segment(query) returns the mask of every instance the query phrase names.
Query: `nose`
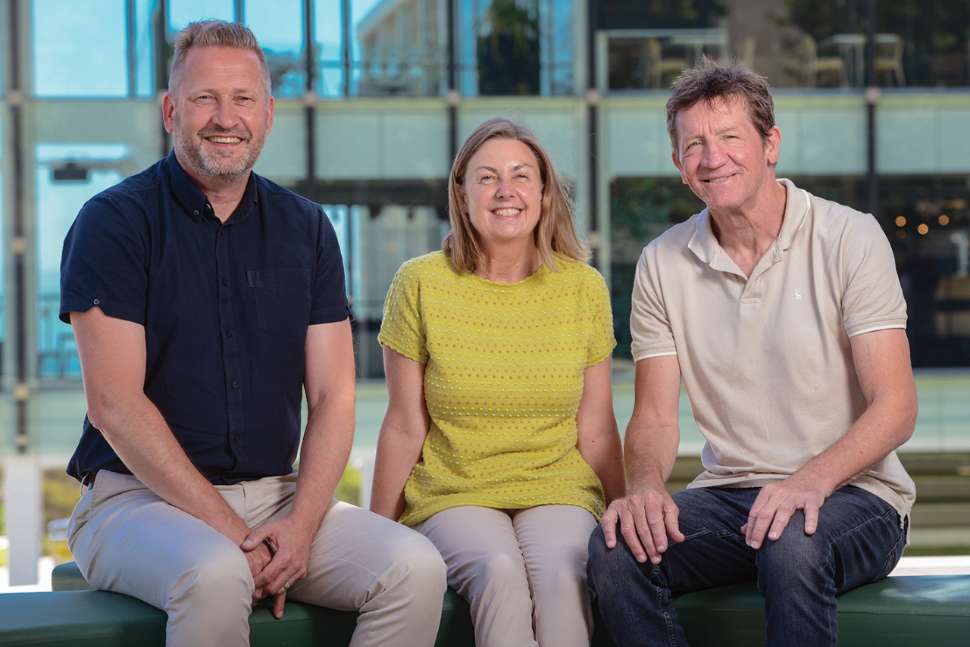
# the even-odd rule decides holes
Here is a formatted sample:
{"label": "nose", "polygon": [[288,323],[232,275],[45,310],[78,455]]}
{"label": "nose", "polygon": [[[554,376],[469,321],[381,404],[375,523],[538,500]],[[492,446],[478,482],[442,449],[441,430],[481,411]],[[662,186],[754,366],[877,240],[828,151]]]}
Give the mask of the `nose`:
{"label": "nose", "polygon": [[496,197],[511,197],[513,193],[512,183],[508,177],[500,177],[497,182],[496,189]]}
{"label": "nose", "polygon": [[215,125],[223,129],[229,129],[236,124],[236,112],[234,107],[232,101],[219,101],[217,106],[212,116],[212,120]]}
{"label": "nose", "polygon": [[716,168],[720,166],[724,163],[726,158],[724,150],[717,141],[711,141],[705,143],[703,147],[701,162],[704,167],[709,168]]}

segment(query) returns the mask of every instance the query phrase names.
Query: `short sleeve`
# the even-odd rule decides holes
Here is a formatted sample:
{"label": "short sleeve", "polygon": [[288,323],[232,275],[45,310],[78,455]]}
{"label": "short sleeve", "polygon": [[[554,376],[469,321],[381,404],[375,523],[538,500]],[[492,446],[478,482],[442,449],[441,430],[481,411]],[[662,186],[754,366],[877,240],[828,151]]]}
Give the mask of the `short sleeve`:
{"label": "short sleeve", "polygon": [[616,344],[613,328],[613,321],[609,291],[603,277],[597,273],[591,287],[590,302],[591,308],[590,331],[586,367],[593,366],[601,362],[611,354]]}
{"label": "short sleeve", "polygon": [[342,321],[348,317],[349,313],[342,257],[335,231],[329,219],[323,211],[319,209],[319,233],[318,237],[316,270],[309,323],[313,324],[330,323]]}
{"label": "short sleeve", "polygon": [[652,244],[645,248],[637,264],[632,298],[630,322],[631,332],[631,357],[636,361],[652,357],[677,355],[676,348],[660,285],[657,257],[657,246]]}
{"label": "short sleeve", "polygon": [[421,298],[419,277],[416,269],[410,261],[400,267],[392,281],[385,299],[382,321],[378,341],[381,345],[391,349],[412,360],[422,364],[427,363],[428,355],[420,304]]}
{"label": "short sleeve", "polygon": [[843,325],[847,335],[851,337],[877,330],[906,327],[906,305],[896,270],[895,259],[889,242],[875,218],[867,214],[852,217],[842,241],[841,258],[843,266],[843,288],[842,309]]}
{"label": "short sleeve", "polygon": [[144,325],[146,320],[148,273],[148,235],[143,221],[132,212],[124,213],[117,203],[108,196],[102,194],[93,198],[83,206],[65,238],[61,260],[60,320],[70,324],[70,312],[85,312],[93,307],[99,307],[106,315]]}

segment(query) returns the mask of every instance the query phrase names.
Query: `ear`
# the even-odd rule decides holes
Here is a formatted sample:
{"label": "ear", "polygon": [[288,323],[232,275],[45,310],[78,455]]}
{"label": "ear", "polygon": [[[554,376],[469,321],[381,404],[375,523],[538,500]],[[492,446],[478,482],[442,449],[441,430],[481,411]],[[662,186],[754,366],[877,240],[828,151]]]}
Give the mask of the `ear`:
{"label": "ear", "polygon": [[769,166],[773,167],[777,165],[780,154],[780,148],[782,136],[779,127],[773,126],[764,141],[766,160]]}
{"label": "ear", "polygon": [[678,154],[678,152],[675,148],[671,153],[671,158],[674,165],[677,169],[680,175],[683,184],[687,184],[686,178],[684,174],[683,167]]}
{"label": "ear", "polygon": [[174,113],[175,107],[173,99],[170,92],[165,92],[162,99],[161,113],[164,127],[167,133],[172,133],[174,128]]}
{"label": "ear", "polygon": [[275,99],[271,94],[268,98],[268,108],[267,131],[267,136],[271,132],[274,123],[275,111]]}

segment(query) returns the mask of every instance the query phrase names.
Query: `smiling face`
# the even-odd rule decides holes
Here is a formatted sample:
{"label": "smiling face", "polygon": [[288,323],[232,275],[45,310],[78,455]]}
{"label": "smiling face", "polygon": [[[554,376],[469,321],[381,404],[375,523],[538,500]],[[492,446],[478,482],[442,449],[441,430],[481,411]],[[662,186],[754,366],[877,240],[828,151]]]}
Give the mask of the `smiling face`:
{"label": "smiling face", "polygon": [[464,204],[469,220],[485,250],[496,245],[514,242],[533,243],[533,234],[541,215],[542,184],[539,162],[529,145],[514,139],[494,138],[485,142],[469,160],[462,185]]}
{"label": "smiling face", "polygon": [[260,61],[256,53],[245,49],[224,47],[195,47],[187,53],[176,87],[163,98],[163,117],[166,130],[174,135],[176,156],[187,172],[200,181],[213,180],[228,182],[245,178],[257,160],[272,125],[274,101],[267,93]]}
{"label": "smiling face", "polygon": [[682,179],[713,213],[741,212],[757,203],[760,196],[775,183],[774,165],[777,161],[781,136],[777,127],[773,127],[766,137],[762,137],[751,120],[747,106],[742,99],[728,97],[710,102],[703,100],[678,113],[676,119],[677,146],[672,155],[674,163],[680,172]]}

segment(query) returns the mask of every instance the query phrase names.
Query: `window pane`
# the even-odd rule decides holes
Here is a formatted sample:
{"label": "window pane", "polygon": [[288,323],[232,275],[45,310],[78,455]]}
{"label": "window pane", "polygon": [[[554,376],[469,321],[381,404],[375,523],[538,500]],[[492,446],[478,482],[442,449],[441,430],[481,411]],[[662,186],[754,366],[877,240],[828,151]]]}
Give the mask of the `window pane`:
{"label": "window pane", "polygon": [[126,50],[126,16],[124,0],[76,0],[69,2],[54,0],[35,0],[32,4],[32,42],[34,92],[38,96],[126,96],[128,92]]}
{"label": "window pane", "polygon": [[[82,205],[96,193],[120,181],[123,175],[110,167],[112,161],[125,157],[126,146],[106,144],[70,145],[38,144],[37,149],[36,181],[38,225],[37,232],[37,372],[40,379],[76,379],[81,375],[71,328],[58,320],[60,258],[64,237]],[[79,166],[88,167],[86,178],[69,181],[55,180],[52,173],[55,168],[63,166],[67,160],[74,160]]]}
{"label": "window pane", "polygon": [[458,6],[457,50],[459,59],[459,88],[465,96],[487,95],[568,95],[574,93],[574,21],[572,0],[463,0]]}
{"label": "window pane", "polygon": [[302,96],[305,90],[306,75],[303,53],[303,31],[302,0],[246,0],[244,7],[245,22],[254,32],[264,51],[270,70],[274,95],[278,97],[293,97]]}
{"label": "window pane", "polygon": [[135,5],[134,36],[135,40],[134,45],[136,62],[135,77],[135,95],[141,97],[152,97],[156,94],[154,33],[156,21],[161,19],[160,13],[159,0],[136,0]]}
{"label": "window pane", "polygon": [[442,94],[445,88],[446,38],[445,6],[443,0],[411,0],[407,2],[390,3],[373,0],[355,0],[353,4],[352,51],[353,62],[352,93],[363,96],[427,96]]}
{"label": "window pane", "polygon": [[885,86],[970,86],[970,3],[947,0],[895,0],[878,2],[878,12],[875,63],[878,84]]}
{"label": "window pane", "polygon": [[341,2],[334,0],[316,0],[314,8],[314,24],[318,70],[317,92],[320,96],[329,97],[335,97],[342,96],[343,92],[342,20]]}
{"label": "window pane", "polygon": [[228,20],[234,20],[234,13],[233,0],[168,0],[169,26],[173,32],[177,32],[191,22],[209,18]]}

